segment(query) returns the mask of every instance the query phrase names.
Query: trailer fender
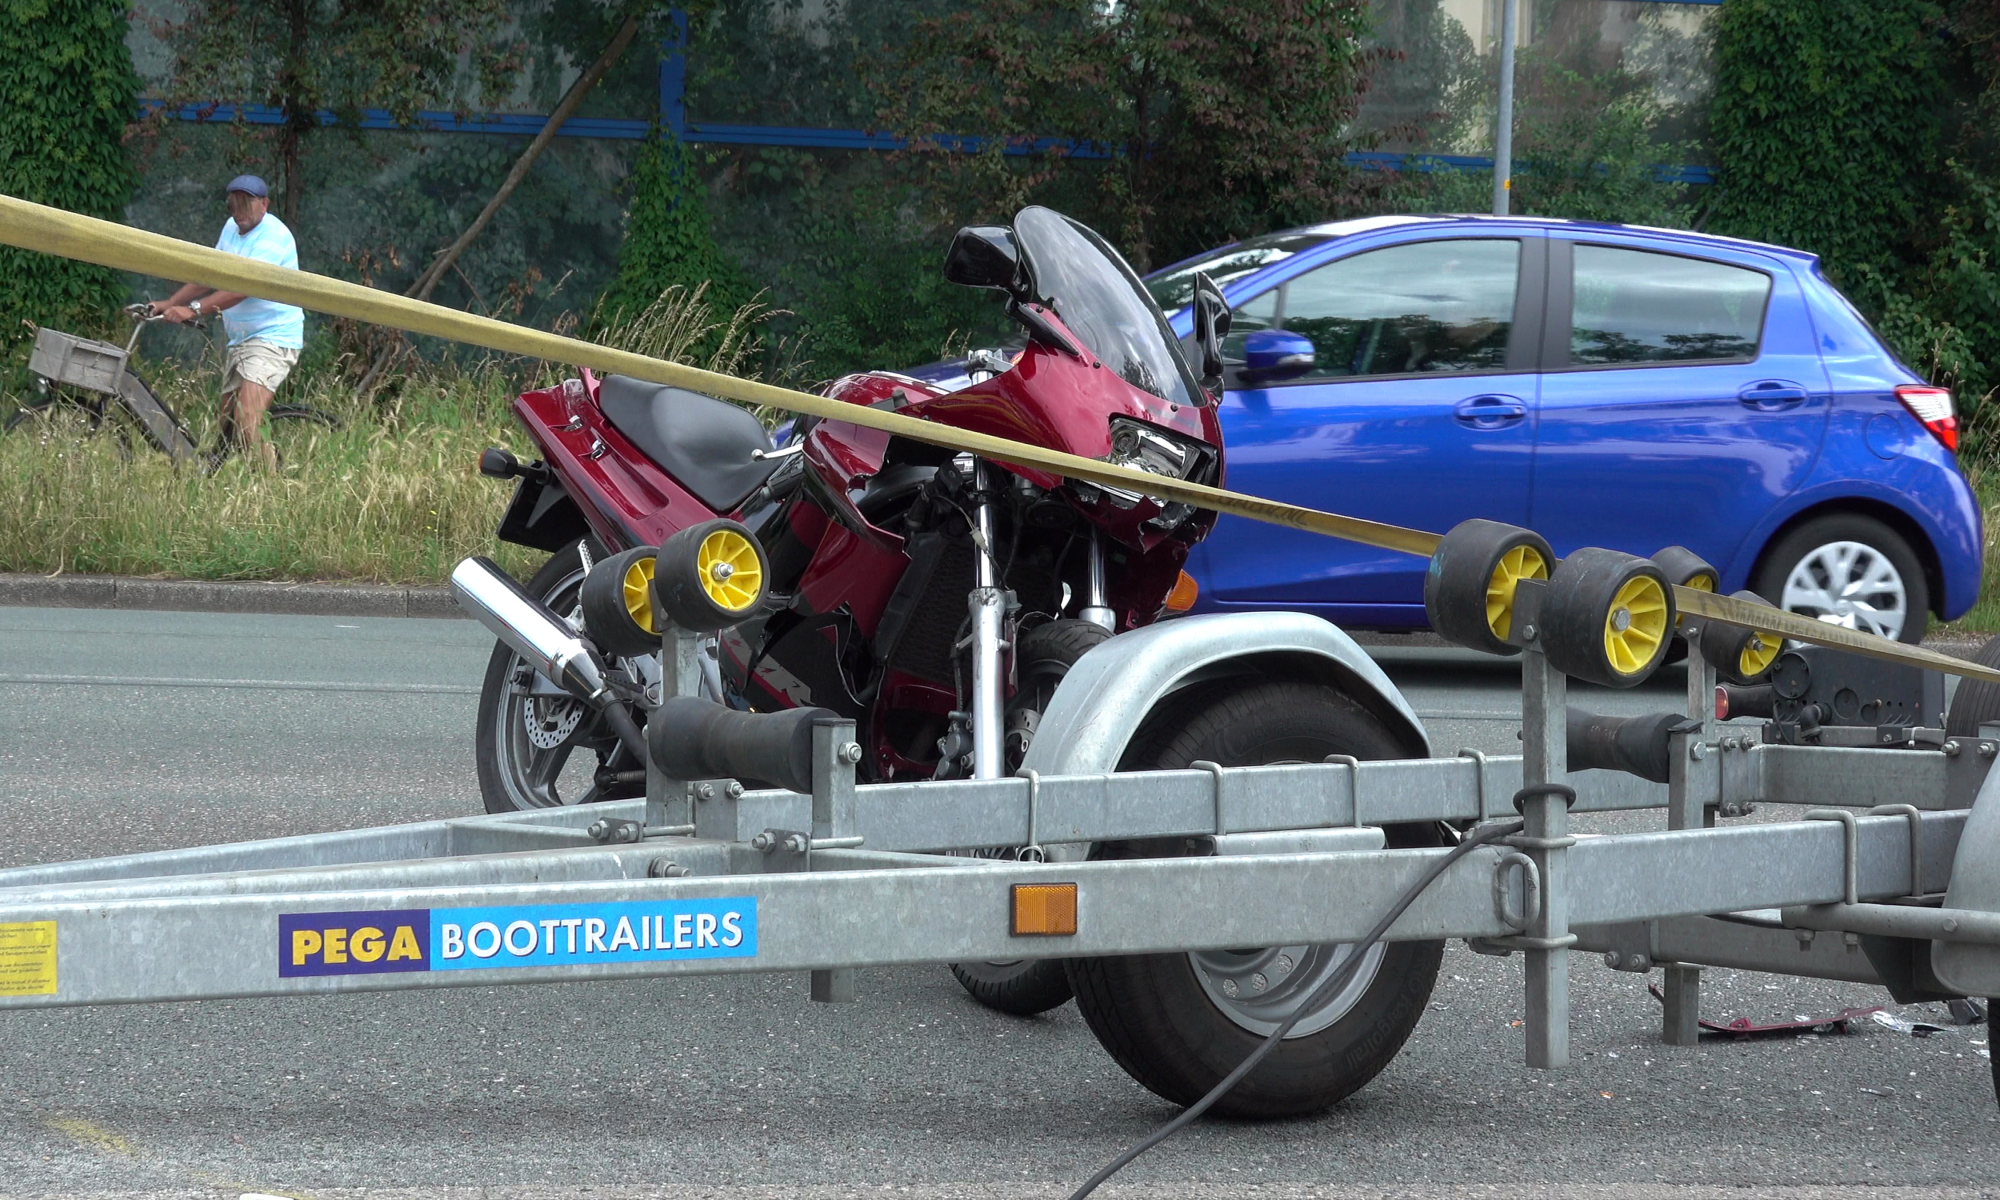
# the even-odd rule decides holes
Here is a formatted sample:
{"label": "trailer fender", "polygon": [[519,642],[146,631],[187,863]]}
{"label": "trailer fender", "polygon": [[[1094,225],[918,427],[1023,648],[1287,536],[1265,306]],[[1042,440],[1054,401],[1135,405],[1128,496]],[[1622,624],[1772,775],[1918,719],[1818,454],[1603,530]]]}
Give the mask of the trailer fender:
{"label": "trailer fender", "polygon": [[1289,612],[1211,614],[1171,620],[1112,638],[1083,655],[1062,681],[1040,719],[1021,768],[1046,775],[1102,773],[1115,770],[1132,735],[1162,698],[1189,685],[1234,675],[1316,680],[1338,688],[1381,720],[1412,758],[1428,757],[1432,749],[1425,728],[1395,685],[1349,636],[1321,618]]}
{"label": "trailer fender", "polygon": [[[2000,913],[2000,768],[1989,772],[1968,815],[1958,842],[1944,902],[1946,908]],[[2000,997],[2000,946],[1934,941],[1932,945],[1932,973],[1948,988],[1967,996]]]}

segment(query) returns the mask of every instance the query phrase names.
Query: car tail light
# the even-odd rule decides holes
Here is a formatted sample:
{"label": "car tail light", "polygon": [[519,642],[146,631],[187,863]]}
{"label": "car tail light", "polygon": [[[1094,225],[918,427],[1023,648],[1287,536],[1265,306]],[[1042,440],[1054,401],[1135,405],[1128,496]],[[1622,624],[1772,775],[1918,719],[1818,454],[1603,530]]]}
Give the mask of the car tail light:
{"label": "car tail light", "polygon": [[1927,429],[1945,448],[1956,451],[1959,439],[1959,429],[1951,392],[1947,389],[1930,386],[1902,385],[1894,388],[1898,399]]}

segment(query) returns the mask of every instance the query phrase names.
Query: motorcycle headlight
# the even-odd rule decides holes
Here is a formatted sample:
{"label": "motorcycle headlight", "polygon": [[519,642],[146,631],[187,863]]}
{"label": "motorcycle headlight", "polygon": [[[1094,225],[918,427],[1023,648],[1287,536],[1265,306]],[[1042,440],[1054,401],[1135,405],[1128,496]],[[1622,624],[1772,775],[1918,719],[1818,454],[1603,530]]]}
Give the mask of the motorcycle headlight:
{"label": "motorcycle headlight", "polygon": [[[1110,420],[1111,450],[1106,462],[1166,477],[1201,483],[1212,483],[1216,454],[1213,447],[1128,418],[1115,416]],[[1162,505],[1162,512],[1146,524],[1167,530],[1177,526],[1193,512],[1189,506],[1176,502],[1166,502],[1124,489],[1104,487],[1103,492],[1122,507],[1130,507],[1145,498]]]}

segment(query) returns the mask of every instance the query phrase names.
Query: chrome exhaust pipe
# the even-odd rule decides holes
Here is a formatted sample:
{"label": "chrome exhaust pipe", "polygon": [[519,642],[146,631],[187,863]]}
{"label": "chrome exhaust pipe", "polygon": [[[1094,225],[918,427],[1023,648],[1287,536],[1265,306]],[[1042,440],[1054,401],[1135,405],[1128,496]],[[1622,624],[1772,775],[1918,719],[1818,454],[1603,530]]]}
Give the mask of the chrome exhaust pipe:
{"label": "chrome exhaust pipe", "polygon": [[565,621],[521,588],[508,574],[482,555],[461,560],[449,577],[453,597],[462,608],[549,679],[601,707],[608,698],[602,665],[594,648]]}

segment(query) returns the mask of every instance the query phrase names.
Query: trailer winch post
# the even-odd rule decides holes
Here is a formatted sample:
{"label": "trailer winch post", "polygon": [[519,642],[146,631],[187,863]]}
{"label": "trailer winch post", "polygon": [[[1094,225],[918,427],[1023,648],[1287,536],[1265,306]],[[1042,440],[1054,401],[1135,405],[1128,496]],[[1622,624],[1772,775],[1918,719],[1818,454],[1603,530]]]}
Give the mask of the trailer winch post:
{"label": "trailer winch post", "polygon": [[[854,722],[846,719],[821,719],[813,725],[813,758],[811,839],[806,860],[810,870],[810,851],[814,848],[850,848],[862,845],[862,838],[856,834],[857,817],[856,767],[862,755]],[[814,969],[810,974],[810,996],[813,1001],[827,1003],[852,1002],[855,998],[855,968]]]}
{"label": "trailer winch post", "polygon": [[[701,695],[702,634],[679,627],[667,619],[654,601],[654,625],[662,630],[662,667],[659,699],[662,704],[670,698]],[[645,824],[651,828],[682,827],[692,833],[695,819],[693,808],[693,781],[671,779],[660,768],[649,752],[646,757],[646,799]]]}
{"label": "trailer winch post", "polygon": [[[1694,728],[1670,735],[1668,828],[1674,830],[1714,827],[1718,813],[1705,799],[1719,794],[1718,778],[1723,765],[1721,756],[1708,754],[1708,741],[1713,729],[1717,672],[1701,649],[1702,625],[1693,618],[1684,618],[1681,633],[1687,644],[1687,713]],[[1677,1046],[1699,1045],[1701,968],[1669,962],[1663,965],[1662,1041]],[[1657,922],[1648,923],[1649,941],[1657,945]]]}
{"label": "trailer winch post", "polygon": [[1566,677],[1551,666],[1539,640],[1539,602],[1547,590],[1536,581],[1523,581],[1516,597],[1516,620],[1522,623],[1523,779],[1520,807],[1527,824],[1523,833],[1508,840],[1532,860],[1541,882],[1541,902],[1523,935],[1510,941],[1525,951],[1526,1003],[1524,1016],[1527,1066],[1548,1069],[1564,1067],[1569,1063],[1569,948],[1577,939],[1568,929],[1567,850],[1576,843],[1568,833],[1569,807],[1576,796],[1567,786]]}

